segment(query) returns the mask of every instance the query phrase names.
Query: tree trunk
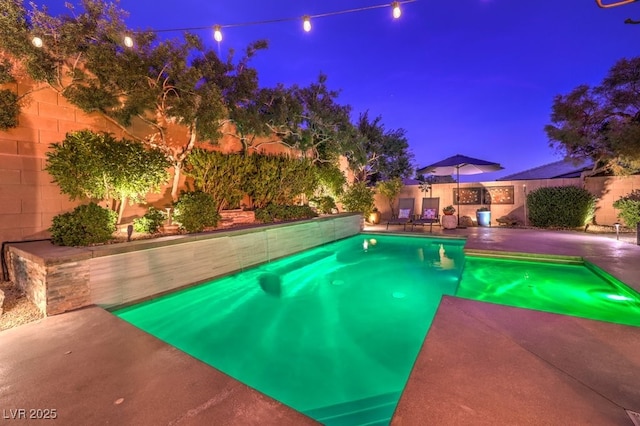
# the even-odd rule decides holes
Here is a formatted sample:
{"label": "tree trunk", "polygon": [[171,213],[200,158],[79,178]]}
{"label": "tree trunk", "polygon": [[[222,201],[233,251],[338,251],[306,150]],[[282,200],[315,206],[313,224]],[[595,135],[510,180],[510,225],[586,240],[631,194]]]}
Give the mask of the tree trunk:
{"label": "tree trunk", "polygon": [[174,174],[173,178],[171,194],[173,201],[177,201],[178,197],[178,187],[179,183],[182,164],[180,163],[174,163],[173,168],[174,166]]}
{"label": "tree trunk", "polygon": [[117,224],[121,224],[125,207],[126,205],[127,198],[125,195],[120,201],[120,203],[118,211],[118,215]]}

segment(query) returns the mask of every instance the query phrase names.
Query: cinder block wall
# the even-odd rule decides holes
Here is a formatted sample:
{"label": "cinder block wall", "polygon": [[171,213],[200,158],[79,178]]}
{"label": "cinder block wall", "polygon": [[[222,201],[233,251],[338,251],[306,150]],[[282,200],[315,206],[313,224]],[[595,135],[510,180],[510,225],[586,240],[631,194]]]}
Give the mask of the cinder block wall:
{"label": "cinder block wall", "polygon": [[[27,81],[0,86],[14,91],[20,96],[24,95],[18,127],[5,131],[0,131],[0,241],[20,241],[50,237],[47,230],[51,225],[53,216],[73,210],[81,201],[70,201],[67,195],[62,194],[57,185],[52,183],[52,177],[44,170],[49,144],[63,141],[68,132],[88,129],[98,132],[103,131],[111,133],[118,138],[124,137],[124,131],[99,114],[87,114],[71,104],[47,85],[40,85]],[[226,128],[225,137],[213,144],[203,141],[201,146],[225,152],[238,152],[241,148],[239,141],[232,136],[233,129]],[[147,196],[147,203],[162,208],[171,206],[171,181],[160,192]],[[124,213],[124,222],[146,213],[146,205],[128,205]],[[134,120],[129,132],[142,138],[150,133],[150,128],[140,120]],[[258,151],[262,153],[281,153],[287,151],[283,145],[269,144],[261,147]],[[169,129],[170,136],[177,140],[185,137],[186,128],[171,125]],[[184,188],[185,178],[182,174],[179,187]]]}

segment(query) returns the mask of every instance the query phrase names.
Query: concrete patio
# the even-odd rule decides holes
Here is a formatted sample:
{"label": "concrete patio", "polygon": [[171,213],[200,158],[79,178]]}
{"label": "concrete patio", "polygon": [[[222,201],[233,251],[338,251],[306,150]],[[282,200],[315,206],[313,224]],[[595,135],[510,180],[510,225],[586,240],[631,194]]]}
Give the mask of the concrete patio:
{"label": "concrete patio", "polygon": [[[633,425],[631,412],[640,412],[640,328],[446,297],[439,308],[391,423],[397,425],[517,425],[564,425],[568,424]],[[312,424],[316,422],[152,337],[96,306],[48,318],[0,333],[0,407],[4,421],[40,413],[32,410],[55,410],[58,424],[97,424],[152,425],[164,424],[293,425]],[[465,249],[471,252],[495,251],[584,257],[640,292],[640,246],[608,236],[569,232],[549,232],[526,229],[480,228],[444,230],[434,226],[432,233],[467,237]],[[385,231],[385,225],[376,225],[366,231]],[[429,227],[419,227],[411,233],[429,233]],[[403,232],[402,226],[392,226],[388,231]]]}

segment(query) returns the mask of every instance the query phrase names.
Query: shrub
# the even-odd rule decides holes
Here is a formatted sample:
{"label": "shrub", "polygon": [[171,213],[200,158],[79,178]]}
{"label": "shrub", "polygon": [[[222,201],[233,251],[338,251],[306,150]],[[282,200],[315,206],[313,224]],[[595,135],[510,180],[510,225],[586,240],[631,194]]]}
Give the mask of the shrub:
{"label": "shrub", "polygon": [[528,219],[533,226],[542,227],[575,228],[584,226],[592,221],[594,216],[595,210],[596,198],[585,189],[573,186],[562,186],[558,187],[550,187],[540,188],[531,192],[527,198]]}
{"label": "shrub", "polygon": [[166,219],[166,215],[164,212],[153,207],[150,207],[147,212],[143,217],[134,219],[133,224],[134,229],[136,232],[147,233],[152,234],[157,232],[163,223]]}
{"label": "shrub", "polygon": [[301,206],[297,205],[284,205],[270,204],[262,208],[255,209],[255,219],[265,223],[269,223],[277,221],[281,221],[302,219],[306,219],[315,217],[318,215],[309,206],[305,205]]}
{"label": "shrub", "polygon": [[211,195],[200,191],[187,192],[183,191],[180,196],[178,201],[174,205],[174,213],[173,220],[180,225],[180,228],[185,230],[190,233],[196,232],[200,232],[206,227],[216,227],[221,217],[217,209],[217,204]]}
{"label": "shrub", "polygon": [[324,214],[328,214],[332,213],[333,209],[337,208],[335,201],[332,196],[324,196],[320,197],[314,197],[311,201],[317,208],[319,212]]}
{"label": "shrub", "polygon": [[618,217],[622,219],[627,227],[631,228],[635,228],[640,221],[640,190],[634,190],[629,194],[621,198],[614,202],[613,207],[620,210]]}
{"label": "shrub", "polygon": [[54,244],[64,246],[87,246],[91,244],[103,243],[110,240],[115,229],[117,214],[110,210],[101,207],[94,203],[89,203],[91,204],[78,206],[71,212],[58,215],[54,217],[52,225],[49,229]]}
{"label": "shrub", "polygon": [[372,190],[363,182],[358,182],[350,186],[345,192],[341,199],[343,205],[346,210],[350,212],[362,212],[365,217],[368,217],[374,207],[374,195]]}

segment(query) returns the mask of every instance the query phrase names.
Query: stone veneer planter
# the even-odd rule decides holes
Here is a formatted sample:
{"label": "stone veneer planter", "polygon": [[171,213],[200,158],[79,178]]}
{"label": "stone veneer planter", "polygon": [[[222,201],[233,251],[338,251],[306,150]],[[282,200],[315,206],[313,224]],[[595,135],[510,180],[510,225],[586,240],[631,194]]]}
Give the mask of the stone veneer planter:
{"label": "stone veneer planter", "polygon": [[209,233],[180,235],[108,245],[89,247],[58,247],[47,241],[22,243],[9,246],[9,271],[12,281],[25,291],[29,299],[34,302],[45,315],[53,315],[95,304],[107,308],[130,303],[192,284],[205,281],[359,233],[362,228],[363,219],[361,214],[340,214],[308,220],[249,228],[240,230],[216,231]]}

